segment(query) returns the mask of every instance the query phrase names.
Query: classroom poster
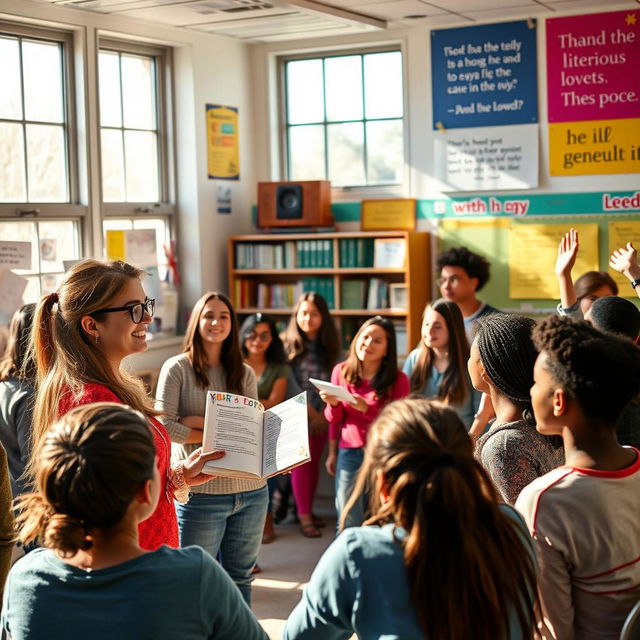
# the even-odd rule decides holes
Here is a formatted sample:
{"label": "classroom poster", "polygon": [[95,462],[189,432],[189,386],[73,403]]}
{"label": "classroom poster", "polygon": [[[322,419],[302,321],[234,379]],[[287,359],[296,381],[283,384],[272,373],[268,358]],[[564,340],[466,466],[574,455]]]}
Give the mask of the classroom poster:
{"label": "classroom poster", "polygon": [[19,309],[23,302],[23,295],[28,283],[27,279],[20,276],[7,269],[0,267],[0,325],[8,326],[15,311]]}
{"label": "classroom poster", "polygon": [[211,104],[206,104],[207,147],[208,165],[208,179],[216,179],[239,180],[239,152],[238,129],[238,108]]}
{"label": "classroom poster", "polygon": [[477,190],[491,190],[524,189],[538,186],[538,125],[516,125],[507,127],[456,129],[436,134],[434,142],[435,158],[435,174],[438,179],[456,190],[472,191]]}
{"label": "classroom poster", "polygon": [[[625,248],[627,243],[631,242],[636,249],[640,249],[640,221],[617,221],[608,223],[608,245],[609,257],[615,249]],[[614,280],[618,285],[620,293],[623,297],[636,298],[637,294],[631,289],[629,281],[624,275],[617,271],[609,268],[609,273]]]}
{"label": "classroom poster", "polygon": [[[567,230],[566,225],[536,225],[512,223],[509,229],[509,298],[514,299],[559,299],[559,287],[554,269],[560,240]],[[578,231],[580,239],[580,249],[573,272],[582,273],[599,268],[598,224],[577,224],[572,226]]]}
{"label": "classroom poster", "polygon": [[632,173],[640,171],[640,154],[638,140],[640,133],[640,86],[637,80],[640,61],[640,10],[633,9],[613,12],[547,19],[547,83],[550,159],[550,175],[586,175]]}
{"label": "classroom poster", "polygon": [[0,269],[6,269],[29,270],[32,268],[32,246],[31,242],[12,241],[7,242],[3,241],[0,244]]}

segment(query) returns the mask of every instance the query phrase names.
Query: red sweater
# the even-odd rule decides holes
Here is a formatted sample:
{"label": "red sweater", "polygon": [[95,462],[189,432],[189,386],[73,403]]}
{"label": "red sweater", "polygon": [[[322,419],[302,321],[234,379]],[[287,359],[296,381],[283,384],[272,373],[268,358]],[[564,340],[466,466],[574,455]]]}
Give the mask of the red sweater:
{"label": "red sweater", "polygon": [[[151,417],[152,428],[157,456],[157,462],[162,480],[162,488],[157,507],[152,515],[139,525],[139,543],[142,548],[151,551],[158,549],[161,545],[167,545],[175,548],[179,547],[178,528],[176,514],[171,493],[168,489],[170,485],[169,476],[171,453],[171,442],[168,432],[155,418]],[[66,393],[61,397],[59,405],[59,416],[63,415],[75,407],[96,402],[113,402],[122,404],[121,400],[109,389],[104,385],[96,383],[87,383],[79,396],[75,396],[71,393]]]}

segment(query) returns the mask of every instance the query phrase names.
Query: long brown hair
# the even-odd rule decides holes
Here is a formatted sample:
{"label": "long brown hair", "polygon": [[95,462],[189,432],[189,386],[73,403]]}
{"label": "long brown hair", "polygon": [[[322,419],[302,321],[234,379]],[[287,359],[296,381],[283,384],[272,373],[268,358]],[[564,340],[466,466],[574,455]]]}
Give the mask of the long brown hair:
{"label": "long brown hair", "polygon": [[10,378],[18,378],[24,380],[31,380],[35,378],[35,363],[29,352],[29,340],[35,308],[35,304],[26,304],[13,314],[9,329],[9,338],[5,354],[0,361],[0,381]]}
{"label": "long brown hair", "polygon": [[21,496],[16,502],[17,511],[18,538],[24,545],[33,541],[58,551],[65,557],[73,556],[79,549],[86,550],[93,546],[90,535],[93,529],[107,528],[121,521],[135,495],[145,481],[153,478],[155,459],[154,441],[146,417],[123,405],[112,403],[95,403],[77,407],[69,412],[44,435],[35,464],[35,492]]}
{"label": "long brown hair", "polygon": [[618,295],[618,286],[611,276],[605,271],[589,271],[581,275],[575,282],[575,291],[578,302],[585,297],[589,296],[592,292],[597,290],[604,286],[608,287],[612,292],[613,295]]}
{"label": "long brown hair", "polygon": [[242,355],[239,344],[238,320],[232,304],[228,297],[219,292],[211,291],[204,294],[195,304],[190,316],[185,335],[183,352],[188,354],[199,386],[204,389],[208,389],[210,384],[207,372],[208,363],[206,354],[199,329],[199,323],[204,307],[210,299],[218,299],[226,305],[229,311],[231,319],[231,329],[229,334],[222,344],[221,361],[225,373],[226,383],[226,391],[243,395],[244,391],[243,383],[245,372]]}
{"label": "long brown hair", "polygon": [[[427,305],[423,313],[423,319],[429,309],[441,315],[445,322],[449,337],[448,349],[449,357],[449,362],[438,390],[438,398],[447,404],[456,406],[461,405],[470,393],[470,387],[467,375],[467,362],[469,358],[469,345],[466,335],[462,313],[456,303],[440,298]],[[420,351],[410,378],[410,387],[412,392],[421,392],[429,380],[435,356],[434,351],[425,345],[421,339]]]}
{"label": "long brown hair", "polygon": [[33,426],[33,451],[36,456],[40,439],[47,430],[58,418],[61,397],[66,393],[80,394],[85,384],[94,383],[103,385],[112,391],[122,402],[143,413],[152,416],[159,415],[139,378],[121,368],[115,372],[102,351],[82,328],[81,319],[88,315],[98,318],[97,310],[110,307],[112,301],[131,279],[140,279],[144,271],[122,261],[117,261],[105,263],[89,259],[74,265],[66,275],[57,293],[44,296],[36,306],[30,348],[37,367],[37,391],[34,409]]}
{"label": "long brown hair", "polygon": [[[341,520],[361,494],[370,486],[371,516],[364,525],[392,523],[406,531],[406,538],[394,534],[403,548],[411,598],[424,636],[432,640],[465,640],[472,635],[475,640],[507,640],[514,616],[522,629],[524,637],[534,637],[536,590],[535,562],[529,536],[516,522],[517,515],[510,516],[498,506],[498,496],[486,472],[473,456],[471,441],[464,426],[454,410],[439,402],[414,397],[396,401],[386,406],[370,428],[364,461],[350,500],[345,507]],[[384,487],[389,498],[381,502],[380,492]]]}
{"label": "long brown hair", "polygon": [[318,335],[319,350],[318,355],[322,360],[322,365],[328,369],[334,366],[340,356],[340,344],[337,330],[325,300],[321,295],[315,292],[309,292],[301,295],[294,308],[288,325],[283,334],[282,338],[289,361],[293,363],[306,354],[305,335],[297,323],[297,313],[302,303],[306,301],[315,305],[321,315],[322,320]]}
{"label": "long brown hair", "polygon": [[371,387],[379,398],[385,397],[394,385],[398,375],[396,338],[393,323],[388,319],[380,316],[376,316],[365,321],[355,335],[351,343],[348,354],[341,371],[343,378],[352,385],[359,385],[361,381],[361,363],[356,354],[356,345],[360,335],[370,326],[378,326],[384,330],[387,338],[387,352],[381,362],[377,372],[371,381]]}

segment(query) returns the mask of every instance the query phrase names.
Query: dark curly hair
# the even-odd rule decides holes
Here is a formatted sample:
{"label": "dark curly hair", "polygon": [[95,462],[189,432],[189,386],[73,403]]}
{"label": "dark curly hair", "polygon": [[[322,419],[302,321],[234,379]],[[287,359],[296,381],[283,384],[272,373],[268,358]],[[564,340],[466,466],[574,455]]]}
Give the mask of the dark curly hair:
{"label": "dark curly hair", "polygon": [[640,333],[640,310],[629,300],[615,296],[605,296],[594,301],[590,311],[591,319],[592,324],[599,330],[614,333],[620,334],[632,340],[636,339]]}
{"label": "dark curly hair", "polygon": [[437,264],[437,270],[439,274],[445,266],[455,266],[463,268],[469,277],[478,279],[478,283],[476,291],[480,291],[488,281],[490,276],[490,263],[482,256],[470,251],[465,247],[453,247],[438,255]]}
{"label": "dark curly hair", "polygon": [[536,348],[547,355],[545,367],[557,383],[574,398],[588,418],[602,421],[614,426],[626,405],[640,392],[640,349],[621,337],[601,332],[585,322],[575,322],[568,318],[553,315],[542,321],[534,328],[533,337]]}

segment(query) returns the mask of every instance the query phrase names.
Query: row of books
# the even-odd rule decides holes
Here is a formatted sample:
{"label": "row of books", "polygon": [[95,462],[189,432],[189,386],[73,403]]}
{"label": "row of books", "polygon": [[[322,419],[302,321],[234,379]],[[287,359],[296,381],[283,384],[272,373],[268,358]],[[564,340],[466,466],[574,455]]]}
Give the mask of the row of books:
{"label": "row of books", "polygon": [[280,309],[293,307],[298,299],[303,293],[316,292],[323,296],[327,302],[329,309],[335,309],[335,294],[333,278],[323,277],[306,277],[294,283],[262,283],[247,279],[239,279],[235,281],[234,302],[238,308],[249,307]]}
{"label": "row of books", "polygon": [[342,309],[368,309],[373,310],[389,308],[389,282],[379,278],[371,278],[367,280],[354,279],[340,281],[340,305]]}
{"label": "row of books", "polygon": [[339,240],[339,266],[342,268],[364,268],[373,267],[374,263],[374,238],[343,238]]}
{"label": "row of books", "polygon": [[307,240],[287,241],[283,243],[236,243],[235,248],[235,268],[240,269],[283,269],[306,268],[333,268],[334,264],[333,249],[333,243],[331,239],[319,239],[317,240]]}

